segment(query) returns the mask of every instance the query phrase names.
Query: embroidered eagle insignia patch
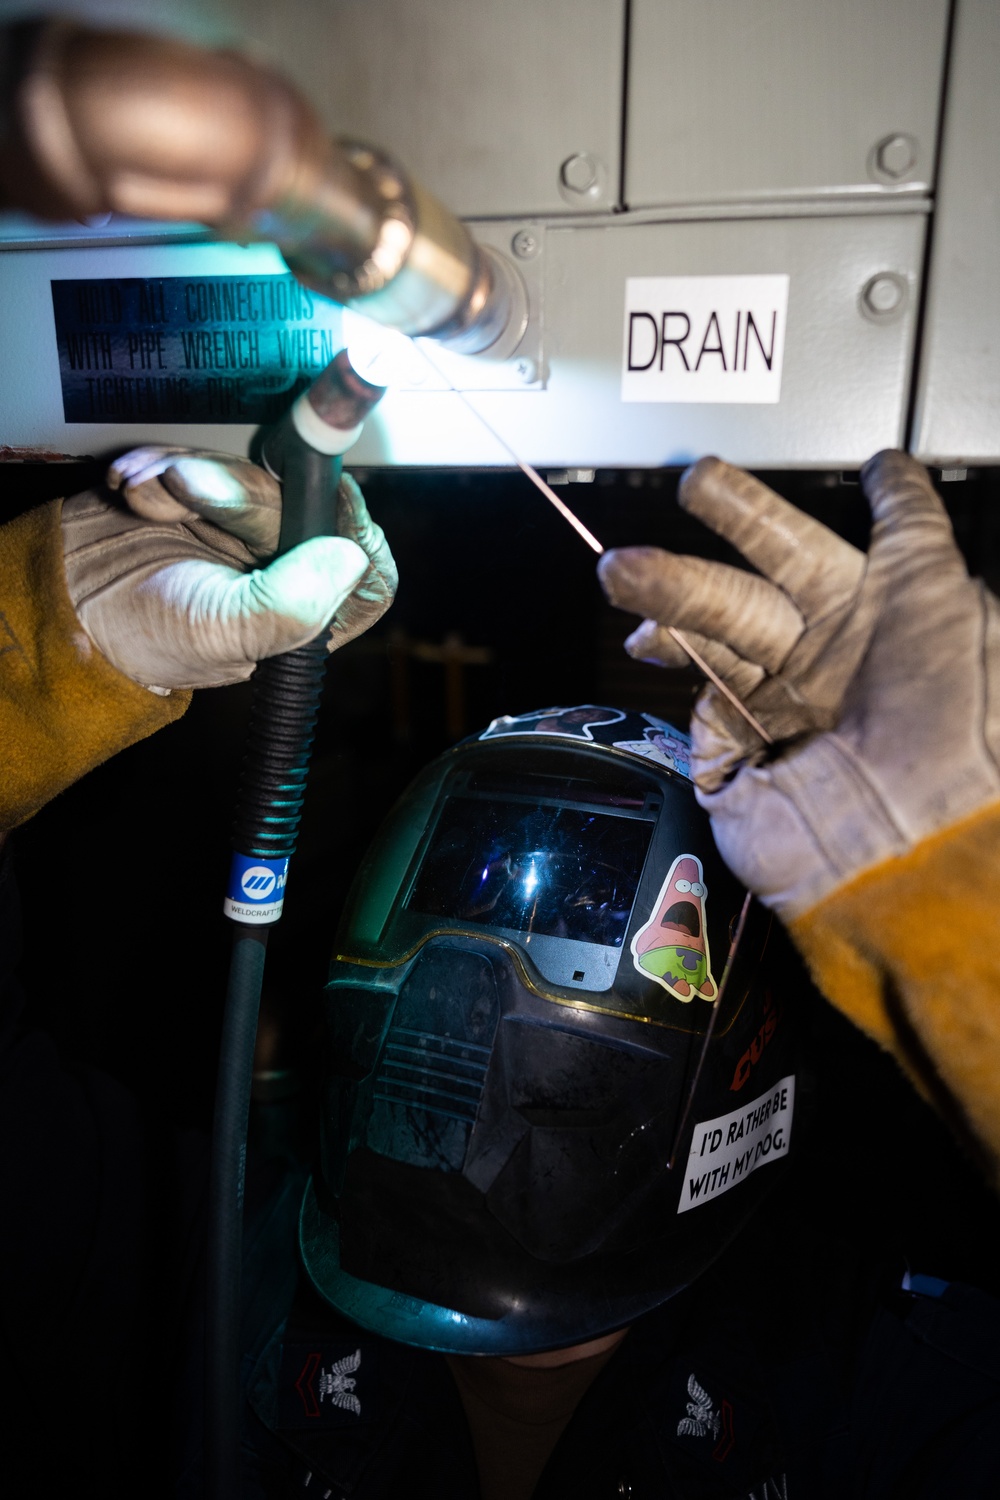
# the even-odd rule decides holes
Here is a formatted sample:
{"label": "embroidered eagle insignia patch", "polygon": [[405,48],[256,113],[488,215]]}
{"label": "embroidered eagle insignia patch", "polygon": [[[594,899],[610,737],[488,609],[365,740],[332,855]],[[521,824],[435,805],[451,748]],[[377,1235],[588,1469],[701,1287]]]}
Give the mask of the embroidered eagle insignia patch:
{"label": "embroidered eagle insignia patch", "polygon": [[333,1363],[329,1370],[321,1369],[319,1373],[318,1391],[320,1402],[329,1397],[333,1405],[352,1412],[360,1417],[361,1405],[359,1398],[354,1393],[357,1382],[353,1377],[361,1362],[361,1352],[359,1347],[353,1355],[347,1356]]}
{"label": "embroidered eagle insignia patch", "polygon": [[686,1408],[688,1415],[680,1419],[677,1429],[677,1436],[703,1437],[709,1434],[715,1439],[719,1438],[721,1427],[721,1416],[714,1408],[714,1402],[692,1373],[687,1380],[687,1391],[690,1398]]}

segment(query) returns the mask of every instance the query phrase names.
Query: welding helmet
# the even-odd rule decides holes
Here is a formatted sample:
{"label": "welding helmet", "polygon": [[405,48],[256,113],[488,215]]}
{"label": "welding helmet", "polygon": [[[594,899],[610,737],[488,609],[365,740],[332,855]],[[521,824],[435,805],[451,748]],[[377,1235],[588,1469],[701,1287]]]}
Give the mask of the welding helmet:
{"label": "welding helmet", "polygon": [[428,766],[393,809],[361,867],[341,921],[324,1002],[330,1050],[318,1171],[304,1193],[299,1242],[309,1277],[328,1303],[364,1328],[398,1341],[448,1352],[511,1355],[579,1343],[626,1324],[683,1289],[718,1255],[788,1165],[796,1095],[791,1030],[763,976],[769,921],[724,867],[689,780],[686,737],[653,716],[588,704],[499,719]]}

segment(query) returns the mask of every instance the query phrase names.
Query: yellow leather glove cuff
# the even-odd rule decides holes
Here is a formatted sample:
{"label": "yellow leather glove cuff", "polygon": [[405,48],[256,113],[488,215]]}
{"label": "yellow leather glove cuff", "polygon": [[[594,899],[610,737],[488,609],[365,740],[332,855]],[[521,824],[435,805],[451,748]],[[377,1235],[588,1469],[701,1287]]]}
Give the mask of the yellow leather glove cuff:
{"label": "yellow leather glove cuff", "polygon": [[61,526],[61,500],[23,514],[4,528],[0,537],[0,735],[3,745],[3,765],[0,777],[0,830],[19,825],[61,791],[114,754],[179,718],[190,704],[190,691],[160,696],[126,678],[106,660],[81,627],[68,596],[65,579]]}
{"label": "yellow leather glove cuff", "polygon": [[995,803],[920,843],[907,854],[878,864],[836,891],[791,923],[790,930],[823,993],[868,1035],[894,1054],[922,1093],[948,1112],[949,1101],[958,1105],[966,1125],[990,1153],[995,1176],[1000,1177],[1000,933],[996,922],[1000,898],[1000,803]]}

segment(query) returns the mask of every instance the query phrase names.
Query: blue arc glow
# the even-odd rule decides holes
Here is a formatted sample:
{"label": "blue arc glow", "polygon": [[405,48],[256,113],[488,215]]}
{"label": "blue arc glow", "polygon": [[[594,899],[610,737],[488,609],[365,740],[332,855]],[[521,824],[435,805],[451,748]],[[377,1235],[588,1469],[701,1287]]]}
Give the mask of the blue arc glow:
{"label": "blue arc glow", "polygon": [[350,364],[357,374],[372,385],[387,386],[413,383],[414,371],[422,367],[422,362],[410,339],[393,328],[387,327],[345,307],[343,312],[342,333]]}

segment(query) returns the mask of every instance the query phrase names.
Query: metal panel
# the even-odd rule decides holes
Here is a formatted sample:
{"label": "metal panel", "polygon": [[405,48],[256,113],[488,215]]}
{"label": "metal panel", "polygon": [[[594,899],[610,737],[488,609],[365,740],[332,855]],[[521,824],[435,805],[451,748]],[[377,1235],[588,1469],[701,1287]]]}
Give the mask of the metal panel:
{"label": "metal panel", "polygon": [[[262,45],[317,105],[332,130],[383,146],[460,215],[484,217],[606,209],[618,201],[625,0],[337,0],[323,5],[307,0],[215,0],[215,13],[229,16],[238,36]],[[568,161],[567,175],[578,190],[561,183],[561,169]]]}
{"label": "metal panel", "polygon": [[[542,244],[531,280],[534,325],[545,347],[544,387],[527,369],[518,389],[485,389],[478,366],[467,383],[475,392],[468,398],[519,453],[545,468],[680,465],[709,450],[751,467],[855,468],[876,449],[902,441],[926,217],[918,212],[650,223],[612,215],[601,224],[535,226]],[[131,424],[64,422],[50,288],[51,278],[276,275],[285,269],[272,249],[204,244],[21,250],[0,255],[0,310],[7,348],[18,352],[0,365],[0,442],[16,448],[37,446],[68,453],[92,453],[142,440],[181,442],[243,452],[253,429],[248,425],[162,424],[138,415]],[[621,401],[625,281],[629,277],[789,276],[788,315],[780,402],[761,405]],[[457,395],[429,384],[424,389],[392,389],[369,422],[351,460],[363,465],[503,466],[511,459]],[[882,315],[863,306],[862,290],[880,276],[901,295],[898,308]],[[522,221],[490,226],[500,242],[510,238]],[[543,330],[537,300],[544,282]]]}
{"label": "metal panel", "polygon": [[775,196],[849,193],[889,194],[926,191],[931,180],[949,8],[948,0],[831,0],[807,4],[794,0],[632,0],[625,199],[630,208]]}
{"label": "metal panel", "polygon": [[927,462],[941,466],[1000,463],[1000,128],[1000,9],[995,0],[960,0],[957,12],[944,126],[943,146],[913,437],[913,449]]}
{"label": "metal panel", "polygon": [[[545,392],[476,394],[475,404],[521,453],[544,467],[658,466],[683,464],[709,451],[750,467],[853,468],[881,447],[900,444],[904,431],[925,221],[920,215],[871,216],[644,224],[613,223],[601,228],[549,228],[546,239],[545,339],[549,377]],[[788,323],[781,397],[776,405],[626,404],[620,401],[625,281],[628,276],[789,275]],[[392,392],[359,444],[358,461],[422,464],[502,464],[504,456],[454,396],[423,396]],[[883,271],[901,277],[907,290],[903,303],[885,322],[873,321],[861,311],[861,290]]]}

